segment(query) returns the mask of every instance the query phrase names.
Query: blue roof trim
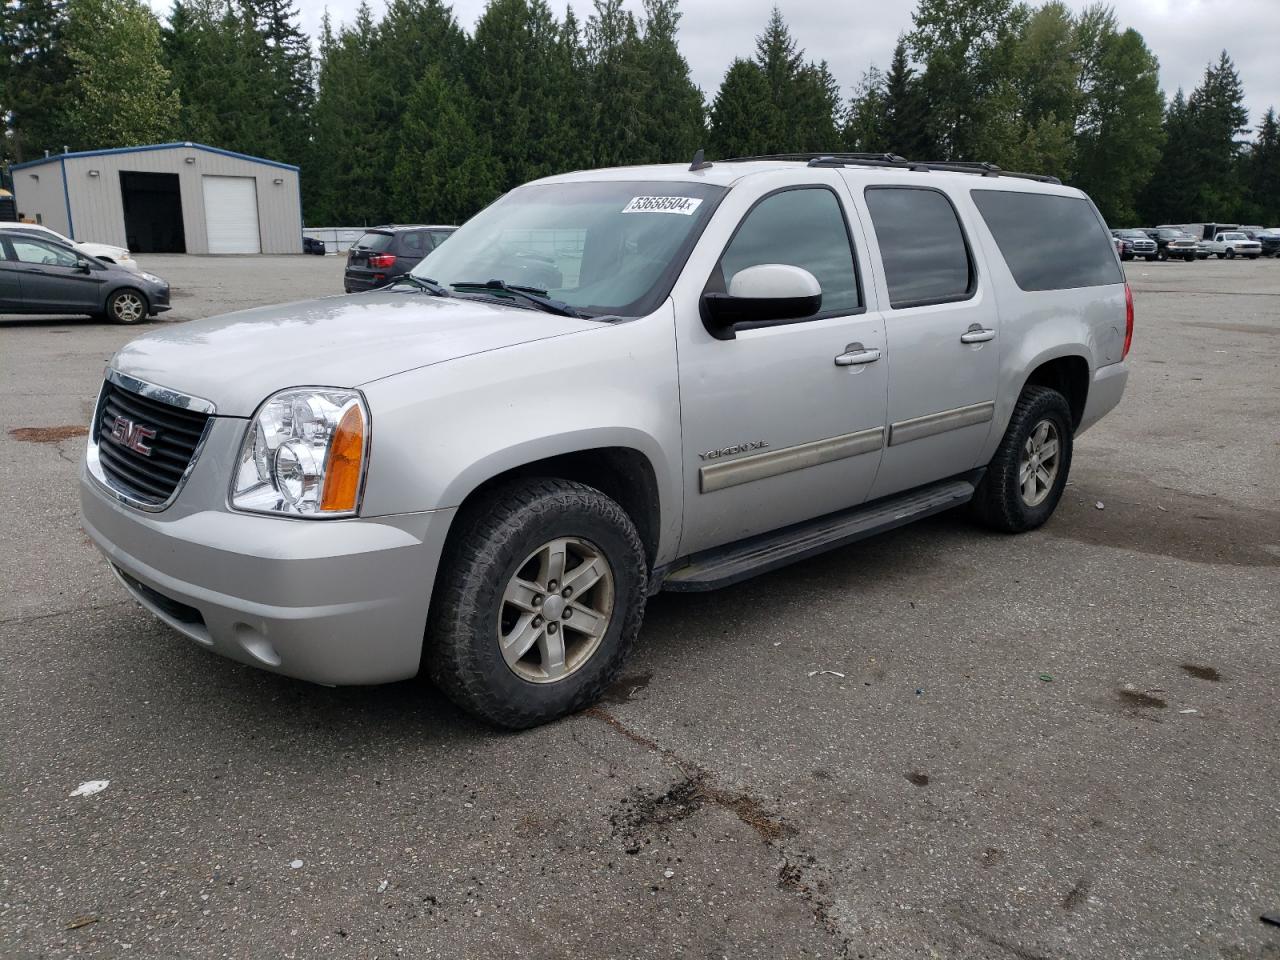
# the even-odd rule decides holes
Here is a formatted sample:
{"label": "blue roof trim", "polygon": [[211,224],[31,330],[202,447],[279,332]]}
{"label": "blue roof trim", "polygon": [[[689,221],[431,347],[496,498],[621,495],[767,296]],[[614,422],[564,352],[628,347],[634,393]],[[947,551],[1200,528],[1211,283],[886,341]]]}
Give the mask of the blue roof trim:
{"label": "blue roof trim", "polygon": [[67,159],[129,153],[174,149],[195,149],[243,160],[298,172],[298,166],[192,142],[175,142],[169,143],[88,151],[70,152],[9,165],[11,170],[18,170]]}

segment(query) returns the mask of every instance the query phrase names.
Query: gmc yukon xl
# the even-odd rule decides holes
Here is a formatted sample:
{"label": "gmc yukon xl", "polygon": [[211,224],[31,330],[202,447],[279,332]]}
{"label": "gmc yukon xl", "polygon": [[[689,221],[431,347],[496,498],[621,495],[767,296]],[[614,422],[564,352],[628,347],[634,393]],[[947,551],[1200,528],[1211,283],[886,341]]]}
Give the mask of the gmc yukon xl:
{"label": "gmc yukon xl", "polygon": [[1105,223],[1087,196],[1050,179],[973,166],[835,154],[597,170],[550,177],[506,193],[388,289],[240,312],[156,330],[126,345],[110,360],[94,416],[82,481],[83,523],[125,587],[144,608],[204,648],[257,667],[324,684],[375,684],[427,673],[455,702],[497,726],[527,727],[587,706],[602,694],[637,639],[648,595],[713,589],[948,509],[965,507],[985,526],[1013,534],[1043,525],[1060,502],[1075,440],[1121,400],[1133,327],[1133,304]]}

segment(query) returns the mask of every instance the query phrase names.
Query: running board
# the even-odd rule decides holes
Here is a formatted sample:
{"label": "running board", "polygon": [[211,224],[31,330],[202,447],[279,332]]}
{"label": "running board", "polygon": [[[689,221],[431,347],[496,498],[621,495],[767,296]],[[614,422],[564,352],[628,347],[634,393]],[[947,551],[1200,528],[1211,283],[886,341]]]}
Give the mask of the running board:
{"label": "running board", "polygon": [[661,589],[678,592],[700,592],[727,586],[786,565],[896,528],[925,517],[962,505],[973,498],[978,477],[966,474],[967,479],[952,479],[879,500],[863,506],[831,514],[689,557],[689,563],[671,571],[662,582]]}

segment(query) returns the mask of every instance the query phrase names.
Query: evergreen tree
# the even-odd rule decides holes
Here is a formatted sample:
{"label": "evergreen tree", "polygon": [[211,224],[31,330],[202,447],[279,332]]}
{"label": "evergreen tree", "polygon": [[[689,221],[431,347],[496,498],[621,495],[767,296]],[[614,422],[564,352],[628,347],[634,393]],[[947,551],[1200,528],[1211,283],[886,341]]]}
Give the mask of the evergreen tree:
{"label": "evergreen tree", "polygon": [[809,152],[838,149],[844,137],[839,127],[840,91],[826,63],[807,62],[776,6],[763,32],[757,39],[754,60],[735,60],[727,73],[711,109],[711,137],[716,155]]}
{"label": "evergreen tree", "polygon": [[169,71],[162,63],[161,27],[149,8],[138,0],[69,0],[66,35],[68,54],[75,71],[74,98],[67,110],[68,123],[80,143],[103,147],[126,146],[164,141],[172,136],[178,116],[179,99],[172,89]]}
{"label": "evergreen tree", "polygon": [[649,113],[658,107],[645,101],[647,83],[638,27],[632,14],[623,7],[622,0],[594,0],[593,11],[586,26],[586,48],[589,67],[589,91],[595,107],[590,135],[594,150],[594,165],[611,166],[630,163],[645,157]]}
{"label": "evergreen tree", "polygon": [[1202,83],[1190,96],[1187,109],[1189,130],[1192,138],[1192,155],[1195,187],[1191,221],[1228,219],[1239,215],[1244,196],[1242,163],[1248,119],[1241,82],[1231,59],[1224,49],[1218,62],[1207,67]]}
{"label": "evergreen tree", "polygon": [[1132,224],[1139,219],[1137,200],[1158,166],[1165,134],[1162,125],[1163,98],[1158,85],[1158,62],[1136,30],[1117,31],[1109,26],[1089,39],[1096,46],[1086,54],[1092,76],[1090,85],[1083,100],[1076,140],[1076,172],[1071,182],[1088,192],[1109,222]]}
{"label": "evergreen tree", "polygon": [[644,0],[639,50],[642,75],[645,79],[644,102],[649,106],[641,115],[641,154],[635,161],[654,162],[678,161],[690,158],[697,149],[705,145],[706,133],[705,107],[701,91],[692,81],[688,64],[678,47],[677,32],[681,16],[677,0]]}
{"label": "evergreen tree", "polygon": [[335,36],[326,14],[321,31],[319,82],[313,123],[314,131],[310,162],[304,165],[303,200],[310,225],[364,225],[396,219],[388,187],[392,174],[386,133],[368,107],[384,92],[385,80],[370,69],[377,32],[367,0],[362,0],[352,24],[341,28]]}
{"label": "evergreen tree", "polygon": [[477,132],[476,105],[462,84],[446,75],[441,67],[436,65],[427,68],[409,96],[403,122],[399,152],[394,168],[395,198],[400,219],[432,223],[460,223],[469,217],[500,193],[498,175],[487,138]]}
{"label": "evergreen tree", "polygon": [[889,108],[886,77],[878,68],[872,66],[863,75],[851,99],[844,127],[843,138],[846,147],[853,152],[879,153],[894,152],[889,144]]}
{"label": "evergreen tree", "polygon": [[730,66],[711,107],[710,118],[709,143],[712,155],[723,158],[763,155],[773,151],[775,142],[775,123],[773,119],[767,79],[758,64],[751,60],[737,59]]}
{"label": "evergreen tree", "polygon": [[309,122],[314,96],[313,62],[310,41],[297,24],[299,14],[292,0],[243,0],[253,28],[253,50],[263,58],[257,72],[265,78],[266,119],[271,132],[271,152],[262,155],[291,163],[300,163],[307,148],[310,133]]}
{"label": "evergreen tree", "polygon": [[66,123],[72,91],[70,81],[72,69],[64,41],[66,18],[62,0],[6,0],[0,26],[0,121],[3,125],[0,160],[19,162],[40,156],[44,150],[59,152],[64,145],[82,147]]}
{"label": "evergreen tree", "polygon": [[1139,196],[1139,207],[1145,221],[1152,224],[1187,222],[1194,203],[1194,159],[1187,100],[1183,91],[1180,87],[1165,109],[1162,124],[1162,148],[1158,166],[1158,175],[1153,177]]}
{"label": "evergreen tree", "polygon": [[1072,14],[1061,0],[1052,0],[1030,15],[1014,44],[1011,82],[1004,92],[1010,96],[1015,140],[997,161],[1008,167],[1067,178],[1073,173],[1076,123],[1080,108],[1080,68],[1076,27]]}
{"label": "evergreen tree", "polygon": [[929,109],[923,85],[909,61],[905,40],[900,38],[895,48],[889,71],[884,79],[884,95],[882,138],[885,150],[910,159],[920,160],[932,158],[935,153],[929,135]]}
{"label": "evergreen tree", "polygon": [[1266,226],[1280,226],[1280,124],[1274,107],[1267,109],[1259,126],[1257,138],[1248,155],[1246,180],[1247,200],[1245,210],[1245,219]]}
{"label": "evergreen tree", "polygon": [[561,29],[545,0],[491,0],[476,26],[469,58],[469,78],[482,120],[490,136],[503,190],[531,179],[572,169],[574,120],[563,112],[555,84],[564,67]]}

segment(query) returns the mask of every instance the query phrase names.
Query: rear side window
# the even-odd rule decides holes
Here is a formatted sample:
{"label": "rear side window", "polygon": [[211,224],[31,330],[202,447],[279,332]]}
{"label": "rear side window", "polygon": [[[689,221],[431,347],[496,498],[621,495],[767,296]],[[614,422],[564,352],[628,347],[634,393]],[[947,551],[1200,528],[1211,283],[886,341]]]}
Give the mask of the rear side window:
{"label": "rear side window", "polygon": [[868,187],[865,193],[884,265],[891,307],[897,309],[963,300],[973,295],[975,275],[968,245],[954,208],[945,195],[933,189],[902,187]]}
{"label": "rear side window", "polygon": [[387,249],[391,245],[393,238],[392,234],[369,232],[362,235],[355,245],[360,248],[375,251],[382,251]]}
{"label": "rear side window", "polygon": [[743,220],[722,256],[720,266],[726,288],[736,274],[745,268],[770,263],[780,263],[800,267],[812,273],[822,287],[821,317],[853,313],[861,306],[852,249],[843,213],[836,195],[825,187],[789,189],[767,196],[753,207]]}
{"label": "rear side window", "polygon": [[421,255],[430,247],[423,244],[426,237],[425,232],[415,231],[408,231],[401,235],[402,244],[403,248],[411,253]]}
{"label": "rear side window", "polygon": [[453,231],[432,231],[431,233],[432,247],[437,246],[450,236]]}
{"label": "rear side window", "polygon": [[993,236],[1018,286],[1025,291],[1068,289],[1122,283],[1123,277],[1106,230],[1092,204],[1083,198],[1024,192],[973,190],[972,197]]}

